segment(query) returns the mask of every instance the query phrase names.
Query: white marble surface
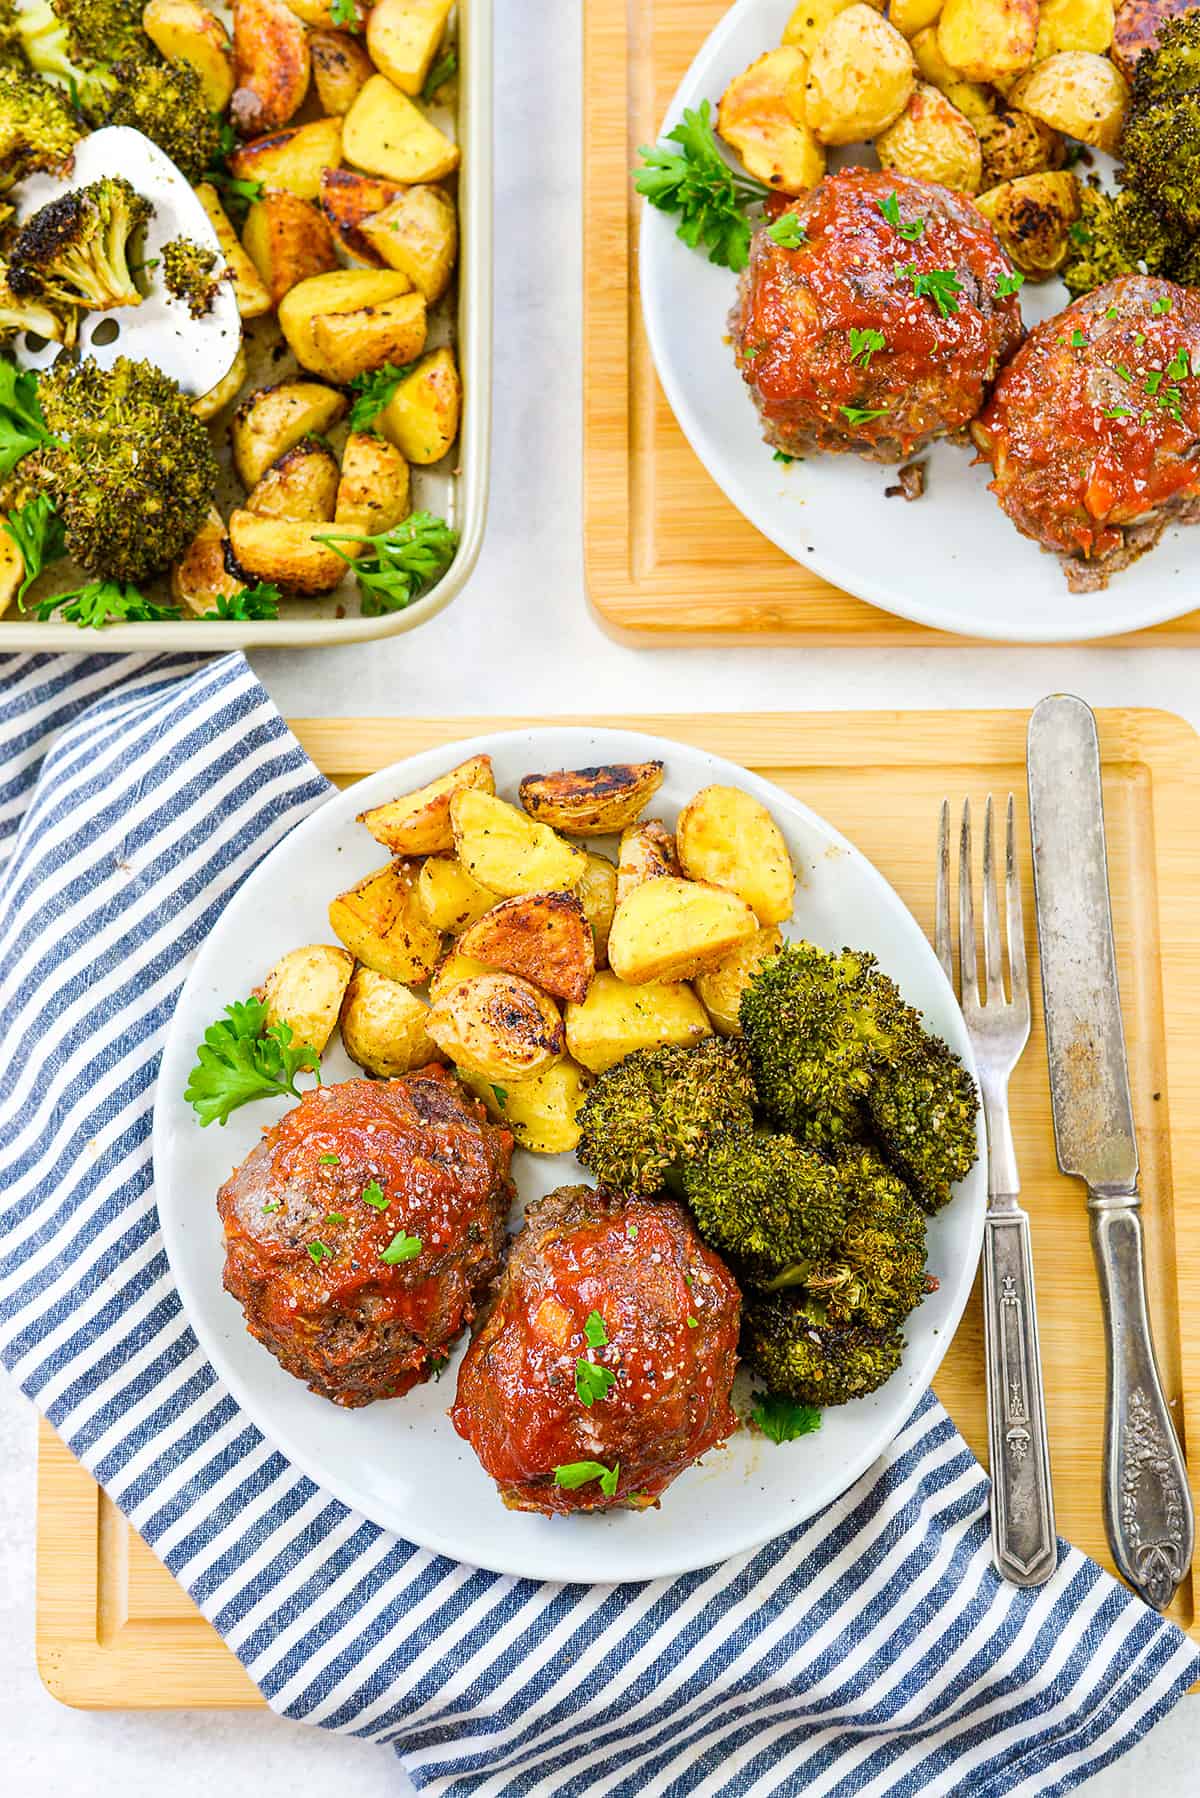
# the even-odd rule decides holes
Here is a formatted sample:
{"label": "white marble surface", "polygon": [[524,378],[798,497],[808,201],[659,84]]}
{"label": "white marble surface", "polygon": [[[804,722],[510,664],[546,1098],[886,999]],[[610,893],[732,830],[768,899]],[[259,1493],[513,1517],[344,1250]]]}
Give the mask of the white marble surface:
{"label": "white marble surface", "polygon": [[[579,9],[560,0],[497,0],[497,259],[494,476],[489,537],[475,578],[461,599],[426,630],[390,643],[317,655],[264,653],[255,662],[285,712],[296,714],[560,712],[1028,706],[1049,690],[1071,688],[1098,705],[1149,705],[1174,709],[1200,727],[1200,655],[1169,652],[983,650],[908,652],[629,650],[607,640],[588,611],[582,581],[580,535],[580,176],[581,170]],[[281,1782],[307,1792],[330,1780],[364,1798],[407,1789],[389,1752],[252,1713],[89,1714],[64,1711],[40,1687],[33,1661],[33,1415],[25,1400],[0,1378],[0,1734],[4,1792],[18,1798],[66,1792],[85,1798],[120,1790],[124,1798],[204,1798],[215,1790],[240,1798]],[[1135,1752],[1086,1786],[1087,1798],[1123,1798],[1140,1786],[1163,1798],[1191,1798],[1200,1754],[1200,1699],[1186,1700]]]}

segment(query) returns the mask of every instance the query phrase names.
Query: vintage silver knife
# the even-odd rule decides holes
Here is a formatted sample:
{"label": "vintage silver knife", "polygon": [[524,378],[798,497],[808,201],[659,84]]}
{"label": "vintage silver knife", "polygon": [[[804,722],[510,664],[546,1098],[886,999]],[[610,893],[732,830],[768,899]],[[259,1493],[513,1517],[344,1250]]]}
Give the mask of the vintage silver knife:
{"label": "vintage silver knife", "polygon": [[1107,1328],[1107,1382],[1104,1505],[1108,1538],[1118,1569],[1139,1594],[1162,1611],[1191,1564],[1194,1526],[1187,1472],[1156,1364],[1146,1298],[1136,1144],[1112,928],[1098,735],[1092,710],[1075,696],[1058,695],[1045,699],[1033,713],[1028,732],[1028,773],[1037,916],[1057,1157],[1061,1170],[1087,1182],[1091,1238]]}

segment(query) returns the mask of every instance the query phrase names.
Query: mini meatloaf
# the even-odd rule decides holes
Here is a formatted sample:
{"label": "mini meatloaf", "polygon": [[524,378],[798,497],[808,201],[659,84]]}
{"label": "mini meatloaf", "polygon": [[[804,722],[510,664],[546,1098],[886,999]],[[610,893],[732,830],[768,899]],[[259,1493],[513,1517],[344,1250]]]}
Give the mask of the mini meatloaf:
{"label": "mini meatloaf", "polygon": [[1020,532],[1063,557],[1069,585],[1078,592],[1103,588],[1111,574],[1152,547],[1169,521],[1193,522],[1200,507],[1200,345],[1200,293],[1160,279],[1132,274],[1097,289],[1035,329],[1001,375],[987,407],[973,428],[977,443],[993,469],[992,490]]}
{"label": "mini meatloaf", "polygon": [[385,1083],[361,1079],[314,1090],[271,1129],[217,1195],[226,1240],[225,1287],[242,1305],[250,1332],[314,1392],[350,1408],[403,1393],[434,1371],[467,1323],[500,1265],[512,1190],[509,1174],[513,1138],[493,1125],[444,1069],[434,1066]]}
{"label": "mini meatloaf", "polygon": [[[812,450],[851,451],[884,463],[902,460],[937,436],[961,430],[980,411],[999,366],[1021,341],[1023,327],[1010,264],[991,226],[966,197],[932,183],[854,168],[826,177],[812,191],[755,232],[730,325],[738,366],[758,406],[767,443],[793,457]],[[787,248],[771,235],[792,229],[804,233],[799,247]]]}
{"label": "mini meatloaf", "polygon": [[461,1366],[452,1421],[474,1449],[509,1508],[550,1513],[651,1505],[680,1473],[737,1427],[730,1401],[739,1329],[740,1292],[726,1266],[704,1245],[683,1210],[671,1200],[630,1200],[580,1186],[562,1188],[531,1205],[488,1310]]}

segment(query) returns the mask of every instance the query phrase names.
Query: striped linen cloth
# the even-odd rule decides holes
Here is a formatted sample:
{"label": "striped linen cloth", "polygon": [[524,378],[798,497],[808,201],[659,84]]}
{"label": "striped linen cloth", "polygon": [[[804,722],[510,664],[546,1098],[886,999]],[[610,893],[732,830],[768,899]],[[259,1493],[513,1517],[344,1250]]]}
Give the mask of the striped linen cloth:
{"label": "striped linen cloth", "polygon": [[1200,1674],[1197,1650],[1076,1550],[1063,1545],[1054,1580],[1033,1594],[1002,1585],[990,1567],[986,1479],[942,1408],[927,1395],[883,1460],[819,1518],[735,1561],[668,1581],[613,1587],[556,1586],[502,1578],[428,1554],[351,1513],[293,1470],[220,1386],[183,1317],[157,1229],[149,1143],[156,1065],[189,958],[247,873],[328,791],[242,659],[31,656],[6,660],[0,680],[0,977],[5,1052],[0,1067],[0,1348],[8,1368],[229,1642],[274,1708],[287,1716],[392,1744],[415,1785],[435,1794],[870,1794],[1045,1794],[1065,1792],[1132,1745]]}

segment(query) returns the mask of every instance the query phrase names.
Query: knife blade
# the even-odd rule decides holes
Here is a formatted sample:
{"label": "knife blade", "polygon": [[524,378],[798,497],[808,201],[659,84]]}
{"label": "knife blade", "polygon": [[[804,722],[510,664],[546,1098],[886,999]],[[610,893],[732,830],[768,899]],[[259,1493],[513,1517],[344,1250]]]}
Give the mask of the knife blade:
{"label": "knife blade", "polygon": [[1082,699],[1058,694],[1041,702],[1031,717],[1028,736],[1028,776],[1036,907],[1056,1148],[1060,1168],[1087,1183],[1089,1224],[1105,1323],[1107,1372],[1103,1496],[1107,1535],[1118,1570],[1149,1603],[1164,1610],[1191,1563],[1195,1525],[1187,1473],[1155,1357],[1146,1294],[1135,1130],[1112,925],[1098,732],[1094,715]]}

